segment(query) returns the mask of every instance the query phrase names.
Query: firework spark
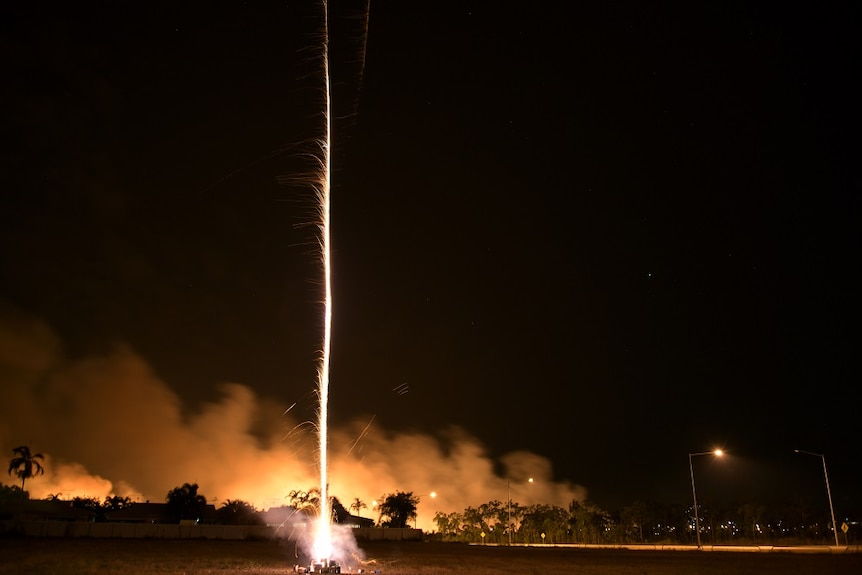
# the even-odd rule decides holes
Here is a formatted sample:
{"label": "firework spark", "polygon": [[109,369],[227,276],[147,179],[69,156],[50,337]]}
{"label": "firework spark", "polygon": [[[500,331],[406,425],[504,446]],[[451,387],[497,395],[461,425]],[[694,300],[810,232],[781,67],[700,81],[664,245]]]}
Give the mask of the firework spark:
{"label": "firework spark", "polygon": [[331,519],[331,507],[328,494],[328,454],[327,450],[328,418],[329,374],[331,348],[332,302],[331,269],[331,235],[330,231],[331,193],[331,87],[329,65],[329,39],[328,6],[325,0],[322,4],[323,12],[323,35],[322,56],[325,102],[325,132],[320,142],[320,176],[316,186],[319,214],[319,238],[324,277],[324,334],[318,373],[319,412],[318,429],[319,439],[320,493],[320,510],[313,546],[313,557],[318,558],[329,558],[332,552]]}

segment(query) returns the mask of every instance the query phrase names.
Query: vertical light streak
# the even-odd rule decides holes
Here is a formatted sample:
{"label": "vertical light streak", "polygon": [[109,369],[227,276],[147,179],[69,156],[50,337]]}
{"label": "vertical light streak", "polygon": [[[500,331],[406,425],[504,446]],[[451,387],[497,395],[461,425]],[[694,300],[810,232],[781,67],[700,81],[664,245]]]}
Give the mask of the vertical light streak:
{"label": "vertical light streak", "polygon": [[330,214],[331,210],[331,89],[329,65],[329,46],[328,5],[325,0],[322,5],[324,11],[322,58],[325,88],[325,133],[320,141],[321,163],[320,179],[317,184],[320,242],[325,291],[323,304],[324,314],[324,334],[318,373],[319,413],[318,428],[319,442],[320,488],[320,510],[313,547],[314,559],[328,559],[332,553],[331,522],[331,507],[328,495],[328,440],[328,404],[330,369],[332,309],[331,252]]}

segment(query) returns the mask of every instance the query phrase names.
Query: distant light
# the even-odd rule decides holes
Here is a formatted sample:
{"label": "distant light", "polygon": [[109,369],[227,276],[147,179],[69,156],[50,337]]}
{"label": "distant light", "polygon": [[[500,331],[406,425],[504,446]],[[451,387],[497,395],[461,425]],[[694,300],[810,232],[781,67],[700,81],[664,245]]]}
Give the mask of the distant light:
{"label": "distant light", "polygon": [[430,493],[430,497],[432,498],[436,498],[437,494],[437,493],[433,491]]}
{"label": "distant light", "polygon": [[534,480],[531,476],[528,480],[528,482],[532,483]]}
{"label": "distant light", "polygon": [[715,455],[719,457],[723,456],[724,452],[720,449],[718,449],[713,452],[714,454]]}

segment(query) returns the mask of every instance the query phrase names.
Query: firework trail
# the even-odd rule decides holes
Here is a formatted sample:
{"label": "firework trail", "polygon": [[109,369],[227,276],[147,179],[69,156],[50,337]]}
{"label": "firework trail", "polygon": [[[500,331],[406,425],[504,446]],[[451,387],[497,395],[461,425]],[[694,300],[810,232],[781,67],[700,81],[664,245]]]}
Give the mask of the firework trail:
{"label": "firework trail", "polygon": [[[361,89],[365,72],[367,44],[370,16],[370,10],[371,0],[368,0],[363,18],[363,26],[364,32],[362,36],[362,42],[360,50],[360,54],[361,66],[359,74],[359,85]],[[357,91],[357,102],[359,99],[359,91]]]}
{"label": "firework trail", "polygon": [[332,304],[330,212],[331,208],[331,86],[329,64],[329,41],[328,4],[325,0],[322,4],[323,14],[322,62],[325,86],[324,135],[320,141],[320,177],[315,187],[318,199],[319,221],[319,238],[324,277],[324,335],[318,372],[319,414],[318,422],[320,469],[320,513],[317,524],[317,531],[314,538],[313,551],[315,558],[328,558],[332,550],[332,538],[330,530],[331,514],[331,506],[328,495],[328,452],[327,448],[329,377],[331,349]]}

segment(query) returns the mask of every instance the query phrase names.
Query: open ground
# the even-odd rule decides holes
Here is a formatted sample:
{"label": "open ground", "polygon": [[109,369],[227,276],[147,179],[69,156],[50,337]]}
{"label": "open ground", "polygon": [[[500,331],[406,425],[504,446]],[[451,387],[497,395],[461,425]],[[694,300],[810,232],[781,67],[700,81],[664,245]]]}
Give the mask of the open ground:
{"label": "open ground", "polygon": [[[376,542],[361,545],[366,557],[365,571],[385,575],[438,575],[464,573],[475,575],[510,574],[651,575],[771,575],[844,575],[862,572],[862,554],[804,554],[777,552],[635,551],[631,550],[523,547],[486,547],[452,543]],[[217,574],[268,575],[292,572],[297,561],[293,544],[284,541],[147,540],[96,539],[0,538],[0,574],[61,575],[212,575]]]}

